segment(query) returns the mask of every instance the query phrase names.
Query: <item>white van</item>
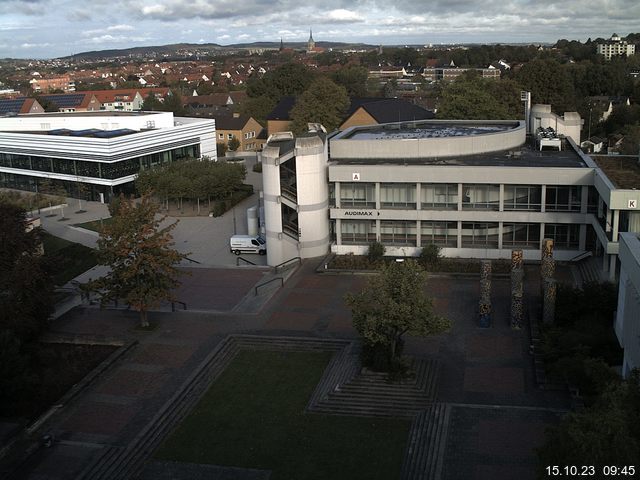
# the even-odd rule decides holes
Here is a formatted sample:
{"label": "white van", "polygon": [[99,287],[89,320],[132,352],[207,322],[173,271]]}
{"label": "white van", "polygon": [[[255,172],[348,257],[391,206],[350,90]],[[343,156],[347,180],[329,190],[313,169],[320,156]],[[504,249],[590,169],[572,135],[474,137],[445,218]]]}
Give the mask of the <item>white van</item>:
{"label": "white van", "polygon": [[261,236],[243,235],[235,235],[230,238],[230,251],[236,255],[239,255],[244,252],[249,253],[257,253],[261,255],[266,254],[266,242]]}

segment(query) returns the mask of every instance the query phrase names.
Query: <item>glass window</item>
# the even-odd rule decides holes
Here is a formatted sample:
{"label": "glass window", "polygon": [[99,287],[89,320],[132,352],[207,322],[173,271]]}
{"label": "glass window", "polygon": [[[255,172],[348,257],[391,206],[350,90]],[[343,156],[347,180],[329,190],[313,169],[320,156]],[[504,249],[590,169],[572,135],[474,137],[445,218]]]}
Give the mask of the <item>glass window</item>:
{"label": "glass window", "polygon": [[498,223],[485,223],[463,222],[462,225],[462,247],[477,248],[498,248],[499,227]]}
{"label": "glass window", "polygon": [[499,185],[487,184],[464,184],[463,188],[462,209],[468,209],[499,210],[499,198],[500,190]]}
{"label": "glass window", "polygon": [[52,171],[51,159],[47,157],[32,157],[33,170],[43,171],[50,172]]}
{"label": "glass window", "polygon": [[102,163],[102,178],[115,179],[124,177],[138,173],[140,169],[139,157],[112,163]]}
{"label": "glass window", "polygon": [[342,244],[367,244],[376,241],[376,222],[368,220],[341,220],[341,234]]}
{"label": "glass window", "polygon": [[433,222],[421,221],[421,244],[423,247],[427,245],[432,244],[444,247],[457,247],[457,222]]}
{"label": "glass window", "polygon": [[421,184],[421,209],[457,209],[458,199],[458,184]]}
{"label": "glass window", "polygon": [[414,184],[396,183],[398,184],[381,184],[380,189],[380,202],[382,208],[391,208],[414,209],[416,208],[416,185]]}
{"label": "glass window", "polygon": [[541,211],[541,186],[525,185],[504,185],[504,210]]}
{"label": "glass window", "polygon": [[73,160],[64,159],[60,159],[54,158],[53,161],[53,171],[57,173],[67,174],[71,175],[75,175],[75,166]]}
{"label": "glass window", "polygon": [[546,205],[545,207],[547,211],[568,211],[579,212],[580,210],[581,196],[581,186],[546,186]]}
{"label": "glass window", "polygon": [[360,208],[375,208],[376,204],[375,199],[375,184],[371,183],[361,183],[356,182],[352,183],[340,183],[340,198],[341,208],[347,208],[351,207]]}
{"label": "glass window", "polygon": [[92,162],[76,160],[76,169],[77,175],[82,176],[100,178],[100,164],[96,162]]}
{"label": "glass window", "polygon": [[540,224],[518,223],[504,223],[502,228],[503,238],[503,247],[515,247],[529,249],[536,249],[540,248]]}
{"label": "glass window", "polygon": [[554,248],[563,249],[577,249],[579,246],[579,224],[545,224],[544,231],[545,238],[550,238],[554,240]]}
{"label": "glass window", "polygon": [[383,244],[392,245],[399,245],[416,246],[416,223],[413,221],[382,221],[380,225],[380,239]]}

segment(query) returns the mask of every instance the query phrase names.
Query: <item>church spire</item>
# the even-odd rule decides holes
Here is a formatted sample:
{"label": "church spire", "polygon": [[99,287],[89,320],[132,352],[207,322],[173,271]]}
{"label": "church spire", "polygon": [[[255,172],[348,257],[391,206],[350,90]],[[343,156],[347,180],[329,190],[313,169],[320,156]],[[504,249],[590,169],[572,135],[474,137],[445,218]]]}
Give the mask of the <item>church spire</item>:
{"label": "church spire", "polygon": [[312,30],[310,27],[310,35],[309,39],[307,43],[307,52],[313,52],[315,49],[315,42],[313,39],[312,34]]}

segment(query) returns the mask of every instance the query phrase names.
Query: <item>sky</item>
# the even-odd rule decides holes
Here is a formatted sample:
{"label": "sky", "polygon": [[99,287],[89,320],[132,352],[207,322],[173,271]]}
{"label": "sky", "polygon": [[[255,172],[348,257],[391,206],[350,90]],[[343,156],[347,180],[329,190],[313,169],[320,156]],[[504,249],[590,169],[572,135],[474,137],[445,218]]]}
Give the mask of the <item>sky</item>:
{"label": "sky", "polygon": [[87,51],[183,43],[216,43],[224,45],[262,41],[306,42],[311,27],[315,41],[360,42],[377,45],[423,45],[445,43],[533,43],[553,42],[562,38],[584,41],[588,38],[609,37],[615,32],[622,36],[640,31],[640,0],[634,0],[394,0],[324,0],[320,2],[305,2],[296,0],[0,0],[0,58],[54,58]]}

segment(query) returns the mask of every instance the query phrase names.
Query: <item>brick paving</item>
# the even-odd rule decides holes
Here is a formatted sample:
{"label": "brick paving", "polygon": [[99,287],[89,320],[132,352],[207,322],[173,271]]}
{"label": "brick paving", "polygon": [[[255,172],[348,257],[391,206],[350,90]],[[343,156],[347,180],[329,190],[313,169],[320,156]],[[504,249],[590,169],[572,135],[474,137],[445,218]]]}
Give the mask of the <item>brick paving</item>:
{"label": "brick paving", "polygon": [[[358,275],[321,275],[314,273],[312,263],[306,263],[257,315],[224,313],[156,312],[149,319],[158,326],[153,332],[141,332],[134,329],[138,319],[136,312],[103,311],[93,308],[76,309],[57,321],[53,328],[60,333],[137,339],[140,343],[73,402],[63,408],[46,427],[64,441],[53,448],[38,453],[23,478],[34,472],[51,480],[74,478],[68,473],[96,457],[97,449],[78,444],[75,451],[68,442],[94,442],[104,445],[127,445],[213,348],[228,334],[238,332],[293,334],[348,338],[356,336],[344,300],[344,293],[360,291],[367,277]],[[483,329],[477,327],[478,279],[431,277],[426,289],[433,298],[436,312],[449,318],[453,325],[449,333],[429,338],[407,338],[405,353],[439,360],[441,370],[436,401],[453,405],[447,431],[443,479],[531,478],[534,458],[531,448],[540,443],[544,426],[558,421],[557,409],[567,408],[567,399],[561,394],[541,391],[534,385],[526,329],[515,332],[508,325],[509,280],[494,279],[492,297],[494,312],[491,328]],[[183,291],[191,309],[198,306],[218,312],[229,312],[263,276],[262,271],[245,269],[193,269],[195,273]],[[537,281],[529,276],[526,285],[528,289]],[[484,404],[482,409],[464,405]],[[504,405],[496,410],[492,405]]]}

